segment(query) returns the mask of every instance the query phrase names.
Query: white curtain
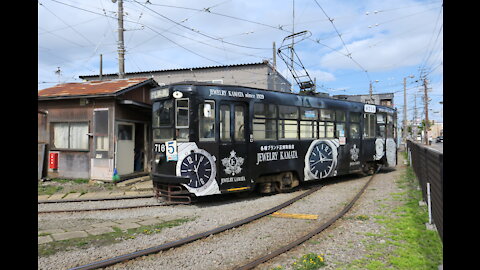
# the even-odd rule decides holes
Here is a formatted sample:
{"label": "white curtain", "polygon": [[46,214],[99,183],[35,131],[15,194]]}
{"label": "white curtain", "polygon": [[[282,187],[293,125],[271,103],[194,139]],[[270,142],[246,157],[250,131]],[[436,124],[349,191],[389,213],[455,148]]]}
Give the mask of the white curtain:
{"label": "white curtain", "polygon": [[88,149],[88,124],[86,123],[70,123],[70,147],[68,148],[75,149]]}
{"label": "white curtain", "polygon": [[68,148],[68,141],[69,127],[68,123],[55,123],[54,126],[54,147],[57,148]]}

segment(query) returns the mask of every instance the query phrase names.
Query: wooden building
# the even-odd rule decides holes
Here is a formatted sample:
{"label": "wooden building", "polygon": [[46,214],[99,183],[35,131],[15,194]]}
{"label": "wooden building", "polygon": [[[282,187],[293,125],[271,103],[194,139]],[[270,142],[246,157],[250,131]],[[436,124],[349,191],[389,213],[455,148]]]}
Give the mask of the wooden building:
{"label": "wooden building", "polygon": [[159,85],[151,78],[138,78],[115,79],[77,83],[65,83],[38,91],[38,109],[46,114],[46,139],[47,144],[45,158],[49,159],[47,178],[92,179],[111,181],[115,170],[121,178],[149,173],[150,145],[151,102],[150,97],[150,89]]}

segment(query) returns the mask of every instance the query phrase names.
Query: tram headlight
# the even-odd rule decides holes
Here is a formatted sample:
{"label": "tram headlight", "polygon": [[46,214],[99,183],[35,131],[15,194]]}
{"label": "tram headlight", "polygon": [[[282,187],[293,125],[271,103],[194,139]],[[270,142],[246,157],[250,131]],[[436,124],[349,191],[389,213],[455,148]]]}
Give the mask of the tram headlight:
{"label": "tram headlight", "polygon": [[154,161],[157,166],[160,162],[163,155],[164,156],[163,154],[157,153],[156,155],[155,153]]}

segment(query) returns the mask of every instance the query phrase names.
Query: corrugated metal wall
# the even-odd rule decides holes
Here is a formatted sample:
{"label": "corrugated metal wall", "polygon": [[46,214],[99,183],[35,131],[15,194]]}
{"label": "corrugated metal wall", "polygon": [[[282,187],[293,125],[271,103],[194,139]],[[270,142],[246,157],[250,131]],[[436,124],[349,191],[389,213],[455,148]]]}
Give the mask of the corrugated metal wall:
{"label": "corrugated metal wall", "polygon": [[423,145],[415,143],[409,140],[407,144],[409,156],[411,160],[411,165],[420,184],[424,199],[427,203],[427,183],[430,183],[432,218],[442,240],[443,242],[443,153],[438,152]]}

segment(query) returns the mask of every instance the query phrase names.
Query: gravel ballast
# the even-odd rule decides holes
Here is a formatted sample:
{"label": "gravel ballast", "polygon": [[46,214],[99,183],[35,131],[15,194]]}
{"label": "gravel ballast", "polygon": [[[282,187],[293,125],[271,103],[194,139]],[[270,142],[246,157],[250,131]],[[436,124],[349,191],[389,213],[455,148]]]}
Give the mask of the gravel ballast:
{"label": "gravel ballast", "polygon": [[[327,185],[317,192],[279,211],[283,213],[319,215],[317,220],[290,219],[267,216],[254,222],[180,247],[137,259],[126,263],[118,264],[106,269],[229,269],[244,264],[301,236],[338,213],[364,185],[369,178],[356,175],[336,178],[326,181]],[[73,227],[88,224],[131,218],[157,217],[164,221],[182,218],[196,218],[177,227],[163,229],[159,234],[143,235],[111,245],[100,247],[93,247],[65,252],[60,252],[50,256],[38,258],[38,269],[64,269],[81,265],[158,245],[212,229],[218,226],[225,225],[263,211],[300,194],[306,191],[298,191],[290,193],[277,194],[272,196],[255,196],[241,200],[226,200],[221,203],[204,203],[196,205],[184,205],[153,207],[124,210],[38,215],[39,230],[52,229],[68,226]],[[361,232],[369,232],[378,233],[381,228],[371,220],[362,221],[351,218],[345,218],[338,221],[324,232],[311,239],[300,246],[258,267],[260,269],[270,269],[280,264],[287,269],[293,262],[293,258],[309,253],[301,249],[315,244],[315,251],[325,254],[330,262],[347,262],[363,255],[361,246],[362,236]],[[379,211],[379,202],[396,190],[393,180],[399,172],[387,170],[377,176],[354,207],[350,211],[347,216],[365,215],[369,216]],[[88,202],[88,206],[84,205],[77,207],[107,207],[105,202]],[[151,204],[155,199],[139,199],[129,202],[136,205],[143,203]],[[67,207],[53,204],[48,206],[50,211],[56,207]],[[80,203],[75,203],[68,206],[69,210]],[[108,202],[108,207],[119,202]]]}

